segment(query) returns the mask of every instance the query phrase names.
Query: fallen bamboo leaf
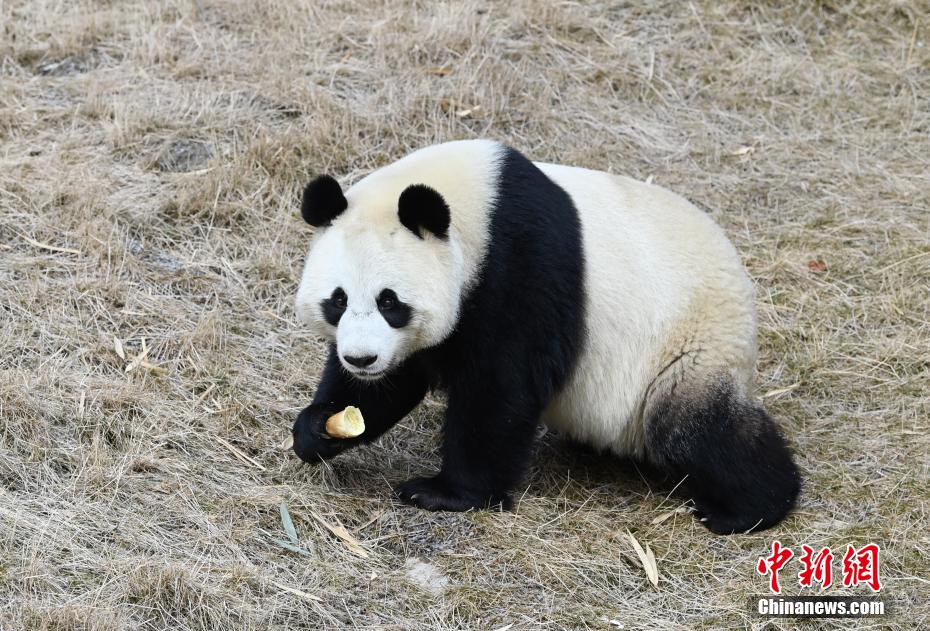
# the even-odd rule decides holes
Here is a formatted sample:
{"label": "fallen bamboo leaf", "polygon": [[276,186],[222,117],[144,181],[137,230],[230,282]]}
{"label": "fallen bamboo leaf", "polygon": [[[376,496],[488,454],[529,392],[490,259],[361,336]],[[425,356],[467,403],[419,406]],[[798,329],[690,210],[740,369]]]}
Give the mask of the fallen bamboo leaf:
{"label": "fallen bamboo leaf", "polygon": [[318,521],[334,535],[341,540],[351,552],[363,558],[368,558],[369,554],[361,545],[361,544],[345,527],[340,524],[332,525],[315,512],[311,511],[311,516]]}
{"label": "fallen bamboo leaf", "polygon": [[150,349],[147,346],[144,338],[142,338],[142,350],[126,367],[124,372],[128,373],[134,370],[140,366],[146,359]]}
{"label": "fallen bamboo leaf", "polygon": [[426,73],[439,76],[446,76],[452,72],[452,68],[449,66],[436,66],[428,69]]}
{"label": "fallen bamboo leaf", "polygon": [[353,529],[353,533],[357,533],[380,519],[386,514],[386,510],[380,509],[373,514],[367,521]]}
{"label": "fallen bamboo leaf", "polygon": [[469,116],[481,110],[481,105],[477,105],[472,107],[456,112],[456,117],[463,118]]}
{"label": "fallen bamboo leaf", "polygon": [[653,574],[650,578],[654,586],[658,586],[658,575],[657,564],[654,553],[651,549],[647,543],[646,548],[646,555],[653,572]]}
{"label": "fallen bamboo leaf", "polygon": [[653,553],[647,543],[645,552],[637,540],[628,529],[627,534],[634,549],[646,573],[648,579],[653,585],[657,587],[659,578],[656,561]]}
{"label": "fallen bamboo leaf", "polygon": [[283,527],[294,546],[299,546],[299,541],[296,529],[291,518],[286,502],[282,501],[280,505],[280,514]]}
{"label": "fallen bamboo leaf", "polygon": [[68,253],[70,254],[81,255],[82,251],[75,249],[55,246],[37,241],[25,235],[21,235],[26,242],[32,246],[54,252]]}
{"label": "fallen bamboo leaf", "polygon": [[122,343],[119,338],[114,336],[114,349],[116,353],[122,360],[126,361],[126,355]]}
{"label": "fallen bamboo leaf", "polygon": [[673,510],[667,512],[659,516],[652,520],[651,525],[658,525],[665,522],[671,517],[676,514],[687,514],[690,512],[688,508],[681,506]]}
{"label": "fallen bamboo leaf", "polygon": [[283,442],[279,446],[280,450],[285,451],[289,451],[293,448],[294,442],[293,434],[289,434]]}
{"label": "fallen bamboo leaf", "polygon": [[266,469],[258,462],[221,437],[217,436],[214,438],[229,450],[240,460],[245,463],[254,466],[264,472]]}
{"label": "fallen bamboo leaf", "polygon": [[763,399],[774,397],[790,392],[794,390],[800,386],[800,382],[796,382],[788,386],[781,388],[771,390],[762,395]]}
{"label": "fallen bamboo leaf", "polygon": [[275,586],[284,591],[306,599],[317,602],[323,602],[323,599],[319,597],[297,589],[289,587],[275,581],[269,581]]}
{"label": "fallen bamboo leaf", "polygon": [[169,371],[165,368],[159,365],[153,364],[147,360],[143,360],[139,365],[141,367],[153,373],[161,375],[166,375]]}
{"label": "fallen bamboo leaf", "polygon": [[751,146],[743,146],[731,152],[730,151],[730,155],[735,156],[739,156],[746,155],[755,151],[755,148]]}
{"label": "fallen bamboo leaf", "polygon": [[291,324],[291,322],[285,318],[284,318],[279,315],[268,309],[265,309],[258,312],[269,316],[276,319],[284,323]]}

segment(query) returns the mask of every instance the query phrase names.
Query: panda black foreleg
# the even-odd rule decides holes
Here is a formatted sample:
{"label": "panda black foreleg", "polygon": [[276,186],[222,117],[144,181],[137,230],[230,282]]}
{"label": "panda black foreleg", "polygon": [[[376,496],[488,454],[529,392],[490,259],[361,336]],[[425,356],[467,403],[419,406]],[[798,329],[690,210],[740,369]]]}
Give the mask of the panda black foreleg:
{"label": "panda black foreleg", "polygon": [[397,494],[405,502],[425,509],[460,511],[501,507],[508,510],[512,504],[510,493],[523,475],[530,459],[541,407],[527,403],[527,397],[514,396],[513,389],[507,397],[494,388],[472,387],[466,392],[450,389],[443,436],[443,465],[436,476],[415,478],[398,486]]}
{"label": "panda black foreleg", "polygon": [[[331,347],[323,373],[311,404],[300,413],[293,427],[294,451],[304,462],[315,463],[331,458],[349,448],[375,440],[405,416],[421,401],[429,387],[428,374],[414,357],[380,380],[372,382],[360,380],[350,375],[341,367],[335,348]],[[357,438],[335,439],[328,436],[324,430],[327,418],[349,405],[357,406],[365,419],[365,432]]]}

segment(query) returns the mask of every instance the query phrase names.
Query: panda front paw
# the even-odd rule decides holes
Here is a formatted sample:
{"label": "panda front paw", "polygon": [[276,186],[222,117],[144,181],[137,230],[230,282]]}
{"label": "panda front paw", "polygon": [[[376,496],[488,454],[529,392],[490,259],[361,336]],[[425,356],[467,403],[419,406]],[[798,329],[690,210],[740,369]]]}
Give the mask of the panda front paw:
{"label": "panda front paw", "polygon": [[509,497],[505,495],[472,492],[453,486],[439,475],[432,477],[420,477],[409,480],[399,485],[396,489],[396,494],[403,502],[423,509],[432,510],[465,511],[473,509],[479,509],[500,508],[506,510],[511,508],[512,503]]}
{"label": "panda front paw", "polygon": [[293,449],[296,455],[305,462],[313,464],[332,458],[358,442],[353,439],[335,439],[327,435],[325,431],[325,424],[327,419],[339,410],[332,406],[316,404],[309,406],[302,411],[295,422],[293,429],[293,436],[294,440]]}
{"label": "panda front paw", "polygon": [[728,535],[752,532],[759,529],[762,524],[761,519],[731,514],[714,510],[702,509],[700,503],[694,511],[694,517],[713,533],[719,535]]}

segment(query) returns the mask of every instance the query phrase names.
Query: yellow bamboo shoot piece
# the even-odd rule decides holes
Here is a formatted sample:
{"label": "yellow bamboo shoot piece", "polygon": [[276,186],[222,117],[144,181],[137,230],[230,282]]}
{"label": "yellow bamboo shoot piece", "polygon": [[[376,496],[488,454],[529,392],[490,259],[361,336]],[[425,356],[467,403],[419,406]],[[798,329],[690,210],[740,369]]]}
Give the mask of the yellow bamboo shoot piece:
{"label": "yellow bamboo shoot piece", "polygon": [[325,428],[328,435],[334,438],[352,438],[360,435],[365,431],[364,419],[359,409],[353,406],[348,406],[343,410],[331,416],[326,422]]}

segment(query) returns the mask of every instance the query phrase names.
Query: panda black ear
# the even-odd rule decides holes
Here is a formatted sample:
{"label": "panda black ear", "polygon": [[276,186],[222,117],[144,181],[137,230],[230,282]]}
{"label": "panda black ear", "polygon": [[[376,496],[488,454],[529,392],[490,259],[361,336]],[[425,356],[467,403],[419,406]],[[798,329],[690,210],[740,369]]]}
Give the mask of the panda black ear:
{"label": "panda black ear", "polygon": [[323,175],[316,178],[306,185],[303,194],[301,211],[304,220],[309,224],[315,227],[319,227],[327,225],[347,208],[348,203],[338,182],[330,176]]}
{"label": "panda black ear", "polygon": [[398,203],[398,213],[401,223],[418,237],[424,238],[421,229],[425,229],[441,239],[446,239],[450,222],[450,209],[441,195],[433,189],[422,184],[408,186],[401,194]]}

